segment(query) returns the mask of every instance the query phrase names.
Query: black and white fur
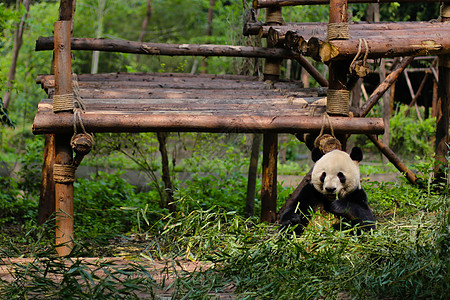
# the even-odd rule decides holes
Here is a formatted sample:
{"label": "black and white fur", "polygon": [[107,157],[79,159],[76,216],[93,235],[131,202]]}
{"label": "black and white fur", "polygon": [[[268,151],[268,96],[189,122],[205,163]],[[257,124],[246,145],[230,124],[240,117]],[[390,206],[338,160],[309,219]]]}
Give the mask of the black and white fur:
{"label": "black and white fur", "polygon": [[315,163],[311,176],[311,180],[300,192],[298,196],[280,215],[279,222],[283,227],[298,225],[295,229],[296,234],[300,234],[308,224],[311,216],[311,210],[316,211],[319,207],[339,217],[343,217],[353,225],[359,224],[364,229],[375,229],[375,219],[369,206],[367,196],[360,183],[359,163],[363,157],[362,149],[354,146],[350,155],[345,152],[338,150],[334,150],[322,156],[322,154],[319,149],[314,149],[312,153],[312,158]]}

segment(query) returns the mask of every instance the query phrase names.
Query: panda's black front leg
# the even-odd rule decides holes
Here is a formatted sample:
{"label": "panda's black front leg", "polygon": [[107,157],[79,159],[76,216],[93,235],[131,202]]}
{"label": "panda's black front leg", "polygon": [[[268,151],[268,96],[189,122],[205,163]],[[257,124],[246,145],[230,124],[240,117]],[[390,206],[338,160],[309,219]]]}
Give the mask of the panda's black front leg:
{"label": "panda's black front leg", "polygon": [[330,208],[330,212],[338,216],[343,217],[349,221],[350,221],[353,226],[358,225],[367,230],[371,229],[375,229],[375,219],[370,208],[368,204],[367,196],[363,189],[358,189],[353,192],[347,195],[344,199],[339,199],[331,203]]}
{"label": "panda's black front leg", "polygon": [[295,229],[296,234],[301,234],[309,223],[311,216],[311,210],[316,211],[318,207],[323,206],[323,196],[319,193],[316,190],[312,184],[307,184],[301,191],[297,198],[293,201],[291,205],[285,209],[282,213],[279,218],[279,222],[282,226],[282,228],[286,228],[289,226],[294,227],[292,226],[298,225]]}

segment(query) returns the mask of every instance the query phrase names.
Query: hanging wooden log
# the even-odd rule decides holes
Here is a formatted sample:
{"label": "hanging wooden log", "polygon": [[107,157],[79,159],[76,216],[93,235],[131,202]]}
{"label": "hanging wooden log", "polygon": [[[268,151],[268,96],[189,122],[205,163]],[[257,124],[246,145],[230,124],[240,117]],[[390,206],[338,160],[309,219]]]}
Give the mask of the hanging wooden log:
{"label": "hanging wooden log", "polygon": [[[286,6],[309,5],[325,5],[330,3],[330,0],[253,0],[253,7],[256,8],[279,7]],[[441,0],[348,0],[348,3],[390,3],[395,2],[404,3],[427,2],[441,2]]]}
{"label": "hanging wooden log", "polygon": [[[72,38],[71,43],[72,50],[94,50],[110,52],[116,52],[140,54],[155,55],[182,56],[220,56],[243,57],[256,57],[267,58],[290,59],[294,59],[297,55],[286,49],[243,46],[204,44],[175,44],[153,43],[141,43],[132,41],[120,40],[89,38]],[[36,51],[49,50],[53,50],[53,37],[39,37],[36,43]]]}
{"label": "hanging wooden log", "polygon": [[[417,34],[409,36],[397,37],[377,37],[373,38],[367,37],[366,40],[369,46],[368,58],[376,58],[419,55],[425,55],[446,54],[450,53],[450,31],[424,35]],[[319,57],[322,62],[328,62],[332,60],[342,60],[353,59],[358,52],[358,49],[362,43],[361,50],[364,54],[366,50],[364,44],[359,39],[351,39],[349,40],[335,40],[327,42],[324,41],[320,46]]]}

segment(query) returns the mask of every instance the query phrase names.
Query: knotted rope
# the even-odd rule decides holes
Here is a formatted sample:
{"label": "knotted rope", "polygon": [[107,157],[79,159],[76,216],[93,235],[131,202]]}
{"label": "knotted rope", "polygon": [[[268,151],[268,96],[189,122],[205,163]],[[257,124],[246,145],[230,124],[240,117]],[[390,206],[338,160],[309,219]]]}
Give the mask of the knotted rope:
{"label": "knotted rope", "polygon": [[[349,71],[350,73],[359,77],[365,77],[369,72],[369,67],[367,63],[367,58],[369,51],[368,43],[366,39],[362,38],[363,39],[359,39],[358,51],[351,63],[349,67]],[[357,61],[361,53],[361,47],[363,41],[365,45],[365,53],[362,61]]]}
{"label": "knotted rope", "polygon": [[[73,74],[72,82],[73,88],[73,94],[59,95],[54,95],[53,100],[54,112],[66,111],[73,110],[73,122],[74,132],[70,143],[76,155],[71,165],[54,164],[53,169],[54,181],[60,183],[70,183],[75,181],[75,174],[76,170],[84,156],[90,152],[94,143],[94,138],[93,134],[87,132],[83,123],[82,116],[85,110],[85,105],[80,95],[78,80],[76,74]],[[81,129],[82,133],[77,133],[78,129],[78,125]],[[55,97],[57,101],[55,103]]]}

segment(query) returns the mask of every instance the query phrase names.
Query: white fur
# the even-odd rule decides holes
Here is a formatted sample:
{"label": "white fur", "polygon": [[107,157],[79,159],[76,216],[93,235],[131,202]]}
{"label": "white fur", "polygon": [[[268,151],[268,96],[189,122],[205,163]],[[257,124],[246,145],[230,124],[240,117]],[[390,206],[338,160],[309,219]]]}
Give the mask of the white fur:
{"label": "white fur", "polygon": [[[345,152],[338,150],[333,150],[320,158],[315,164],[313,168],[311,181],[317,191],[325,195],[332,196],[338,195],[339,198],[344,198],[347,194],[352,192],[359,188],[360,188],[360,174],[358,161],[355,161],[350,158],[350,155]],[[340,171],[343,173],[346,179],[344,184],[341,183],[337,175]],[[324,182],[321,182],[320,178],[324,171],[326,175]],[[331,193],[325,189],[328,188],[335,189],[335,192]]]}

